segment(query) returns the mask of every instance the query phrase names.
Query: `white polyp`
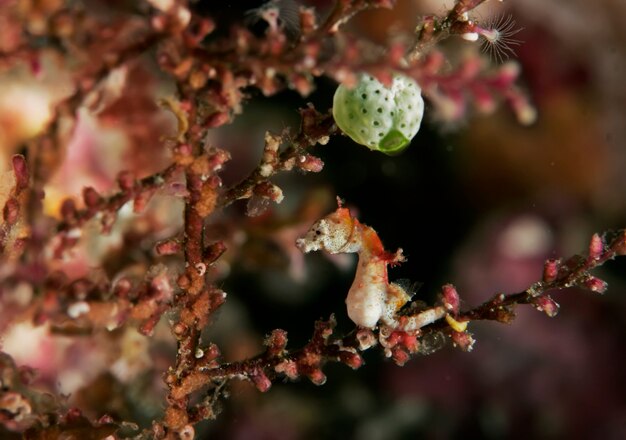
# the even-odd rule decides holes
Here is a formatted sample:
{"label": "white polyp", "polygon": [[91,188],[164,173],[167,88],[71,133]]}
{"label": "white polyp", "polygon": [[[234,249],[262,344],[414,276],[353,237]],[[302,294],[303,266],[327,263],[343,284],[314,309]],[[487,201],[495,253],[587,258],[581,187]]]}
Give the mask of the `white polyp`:
{"label": "white polyp", "polygon": [[163,12],[166,12],[173,7],[175,3],[174,0],[148,0],[148,4],[149,3],[154,7],[159,10]]}
{"label": "white polyp", "polygon": [[479,34],[475,32],[470,32],[472,33],[465,33],[461,35],[461,39],[462,37],[464,40],[473,42],[478,40],[479,38]]}
{"label": "white polyp", "polygon": [[77,239],[81,237],[82,235],[82,230],[79,228],[71,228],[66,234],[67,237],[73,239]]}
{"label": "white polyp", "polygon": [[259,174],[263,177],[268,177],[272,175],[274,171],[274,167],[272,165],[268,164],[264,164],[259,167]]}
{"label": "white polyp", "polygon": [[191,13],[187,8],[180,6],[177,11],[178,24],[182,27],[186,27],[189,23],[191,19]]}
{"label": "white polyp", "polygon": [[194,266],[199,276],[204,276],[206,272],[206,264],[199,262]]}
{"label": "white polyp", "polygon": [[283,192],[281,188],[275,185],[274,185],[272,189],[273,189],[273,199],[272,199],[275,203],[279,204],[284,200],[284,196]]}
{"label": "white polyp", "polygon": [[89,312],[90,311],[90,307],[88,303],[84,301],[79,301],[74,303],[69,306],[67,312],[70,317],[74,319],[80,316]]}
{"label": "white polyp", "polygon": [[518,121],[523,125],[531,125],[536,121],[537,117],[537,111],[532,106],[528,105],[519,110],[516,114]]}
{"label": "white polyp", "polygon": [[499,31],[496,29],[483,29],[480,31],[480,35],[484,38],[491,43],[495,43],[499,39],[500,35]]}

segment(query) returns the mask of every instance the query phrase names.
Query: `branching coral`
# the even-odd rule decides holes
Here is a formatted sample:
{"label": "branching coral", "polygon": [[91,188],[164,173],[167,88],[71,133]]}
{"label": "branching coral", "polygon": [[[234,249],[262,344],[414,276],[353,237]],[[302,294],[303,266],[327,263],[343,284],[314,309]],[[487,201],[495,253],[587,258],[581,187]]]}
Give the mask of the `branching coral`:
{"label": "branching coral", "polygon": [[[594,234],[587,255],[546,261],[543,278],[519,294],[499,294],[478,307],[462,311],[459,295],[450,283],[442,287],[438,301],[430,307],[416,302],[400,283],[390,281],[386,267],[406,261],[401,251],[387,252],[375,229],[360,222],[341,202],[337,210],[321,219],[309,213],[287,234],[302,252],[358,253],[359,261],[346,301],[348,315],[356,327],[341,335],[331,309],[329,319],[316,322],[310,341],[299,348],[287,347],[287,331],[274,328],[265,339],[262,354],[228,362],[216,342],[206,342],[206,330],[219,319],[216,312],[229,300],[223,284],[228,272],[219,265],[237,252],[250,218],[231,223],[231,233],[213,234],[212,228],[246,199],[248,217],[257,217],[286,197],[277,177],[283,172],[320,173],[325,164],[314,149],[341,136],[331,109],[318,111],[312,103],[299,110],[300,129],[266,133],[260,163],[240,180],[227,180],[224,169],[238,158],[211,140],[213,130],[236,121],[255,91],[269,98],[288,88],[307,98],[323,76],[349,89],[366,73],[387,86],[401,73],[408,83],[419,85],[435,122],[457,122],[468,118],[469,103],[481,112],[492,112],[498,100],[507,102],[521,123],[532,123],[536,113],[516,82],[520,71],[514,63],[491,67],[477,52],[454,64],[437,46],[447,37],[489,32],[468,18],[468,13],[485,1],[457,0],[446,15],[421,18],[412,44],[397,40],[384,47],[344,30],[353,16],[366,9],[394,7],[392,0],[337,0],[324,17],[313,8],[299,7],[297,33],[285,28],[273,10],[282,2],[273,2],[254,12],[269,25],[264,32],[255,32],[242,21],[226,30],[196,2],[147,0],[131,12],[121,7],[90,12],[91,2],[2,2],[0,22],[10,24],[0,39],[0,68],[10,73],[13,68],[26,66],[34,76],[49,75],[51,58],[70,80],[67,94],[50,103],[52,116],[38,135],[5,147],[11,170],[0,176],[3,212],[0,228],[2,331],[24,320],[66,336],[108,334],[117,335],[135,328],[143,335],[157,338],[159,325],[170,327],[176,346],[172,364],[158,372],[166,385],[163,412],[148,426],[135,427],[134,420],[100,414],[95,419],[82,414],[80,409],[29,388],[30,368],[19,369],[7,354],[1,358],[0,422],[5,432],[22,433],[28,438],[59,438],[65,434],[84,437],[193,438],[198,422],[217,417],[232,380],[246,380],[265,393],[276,380],[306,378],[320,386],[326,381],[323,365],[336,361],[357,370],[364,364],[362,352],[375,347],[402,366],[416,353],[429,353],[427,337],[442,334],[467,352],[475,344],[467,324],[475,320],[512,321],[516,305],[529,304],[553,317],[559,308],[549,294],[572,285],[603,293],[608,285],[589,271],[626,252],[626,232],[616,232],[611,240]],[[108,112],[121,120],[126,112],[110,108],[140,83],[129,83],[130,71],[139,66],[170,86],[175,97],[155,97],[147,112],[169,112],[177,122],[168,135],[158,136],[155,124],[124,138],[130,151],[149,150],[149,165],[131,161],[104,190],[88,185],[76,194],[66,190],[54,202],[51,181],[69,155],[70,145],[80,147],[81,124],[89,117],[103,124]],[[126,377],[136,372],[131,360],[125,359],[108,373]],[[103,236],[115,237],[121,244],[117,254],[105,247]],[[174,221],[153,209],[156,199],[165,204]],[[97,254],[87,241],[96,241],[104,250]]]}

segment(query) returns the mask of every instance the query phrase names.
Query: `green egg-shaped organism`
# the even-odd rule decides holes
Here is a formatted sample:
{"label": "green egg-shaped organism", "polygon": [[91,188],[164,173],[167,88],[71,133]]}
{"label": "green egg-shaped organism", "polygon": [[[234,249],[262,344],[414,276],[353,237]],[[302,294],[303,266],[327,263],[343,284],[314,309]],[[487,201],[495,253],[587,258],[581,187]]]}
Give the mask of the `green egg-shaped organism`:
{"label": "green egg-shaped organism", "polygon": [[350,88],[342,84],[336,90],[333,101],[333,116],[339,128],[356,142],[374,150],[380,151],[387,154],[397,154],[407,147],[412,139],[418,131],[423,117],[424,104],[419,85],[412,79],[403,75],[395,74],[390,87],[386,87],[370,74],[360,74],[356,87]]}

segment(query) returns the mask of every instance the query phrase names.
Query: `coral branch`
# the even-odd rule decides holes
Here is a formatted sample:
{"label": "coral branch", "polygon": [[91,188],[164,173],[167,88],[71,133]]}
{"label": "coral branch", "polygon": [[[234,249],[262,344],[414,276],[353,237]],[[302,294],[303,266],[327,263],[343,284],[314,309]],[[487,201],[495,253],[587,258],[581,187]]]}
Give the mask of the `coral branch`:
{"label": "coral branch", "polygon": [[[469,352],[475,341],[468,329],[473,320],[512,322],[516,305],[529,304],[552,318],[560,308],[550,294],[573,286],[603,294],[608,284],[590,272],[613,258],[626,255],[626,232],[592,236],[586,256],[546,260],[541,279],[522,292],[497,295],[475,308],[463,311],[460,293],[451,283],[443,286],[436,301],[428,306],[412,298],[412,292],[389,278],[388,268],[406,261],[401,250],[388,251],[374,228],[359,221],[339,199],[336,211],[322,217],[327,204],[313,196],[294,213],[264,212],[269,203],[281,203],[288,192],[279,187],[277,176],[286,171],[321,172],[325,164],[312,150],[342,132],[376,150],[398,154],[416,133],[424,110],[421,92],[428,101],[426,119],[443,125],[465,120],[471,107],[488,114],[502,101],[512,108],[521,124],[533,123],[536,113],[518,83],[521,68],[514,62],[495,65],[476,51],[457,59],[457,51],[436,44],[450,37],[487,41],[499,58],[511,53],[517,31],[512,20],[478,24],[469,14],[486,0],[457,0],[443,15],[422,17],[415,35],[394,35],[384,44],[351,32],[346,24],[356,14],[368,8],[392,8],[394,0],[335,0],[326,12],[291,1],[272,0],[252,12],[265,21],[228,23],[232,7],[219,11],[206,1],[160,0],[113,2],[104,9],[99,1],[0,1],[0,65],[3,87],[30,75],[45,96],[7,104],[8,115],[0,114],[0,141],[9,170],[0,175],[0,340],[13,340],[13,349],[43,370],[42,386],[72,396],[60,399],[36,391],[32,368],[18,368],[10,356],[0,353],[0,436],[35,438],[112,438],[128,427],[138,438],[193,439],[198,421],[215,418],[233,380],[244,380],[266,393],[275,381],[306,379],[319,386],[326,382],[325,364],[335,362],[356,370],[364,364],[363,353],[372,348],[401,366],[417,354],[431,354],[447,340]],[[258,356],[241,355],[208,331],[226,300],[231,276],[248,263],[245,247],[262,240],[254,259],[265,260],[275,246],[282,257],[276,266],[302,269],[289,271],[291,282],[306,291],[302,252],[321,251],[331,254],[357,253],[358,264],[344,302],[354,329],[340,335],[334,315],[315,323],[309,342],[290,348],[286,330],[276,329],[266,336]],[[326,80],[339,87],[344,105],[321,113],[311,103],[301,109],[298,131],[266,132],[261,161],[242,181],[231,184],[223,170],[232,153],[220,148],[227,130],[216,130],[234,120],[255,96],[262,99],[289,88],[305,98]],[[65,198],[56,212],[56,195],[69,193],[56,179],[61,164],[89,173],[93,186],[82,187],[81,198]],[[67,402],[86,402],[101,387],[114,394],[123,386],[123,398],[95,397],[98,405],[85,403],[84,414],[110,414],[128,418],[140,407],[142,420],[154,420],[151,428],[124,425],[105,415],[93,421]],[[125,163],[113,193],[99,193],[100,182],[111,183],[108,145]],[[145,209],[155,194],[168,192],[184,203],[184,209]],[[14,135],[16,112],[29,122],[40,100],[45,117]],[[173,114],[178,125],[172,136],[157,139],[164,110]],[[398,178],[402,164],[390,157],[380,168]],[[65,360],[55,354],[59,344],[76,344]],[[151,414],[143,403],[154,396],[164,400]],[[115,224],[131,201],[136,216]],[[133,367],[125,352],[146,358],[140,367]],[[246,199],[247,216],[230,205]],[[84,111],[94,126],[77,122]],[[158,92],[138,82],[159,83]],[[88,226],[95,220],[102,222],[96,233]],[[159,120],[146,121],[144,107]],[[353,87],[367,76],[367,88]],[[115,348],[97,346],[107,339]],[[134,342],[117,344],[130,334]],[[49,365],[51,352],[59,365]],[[113,233],[103,240],[98,233]]]}
{"label": "coral branch", "polygon": [[11,237],[13,229],[19,219],[21,207],[20,200],[24,197],[21,197],[23,193],[29,186],[30,174],[24,156],[15,154],[12,158],[13,178],[14,184],[9,192],[8,197],[5,202],[2,212],[2,224],[0,224],[0,255],[4,253],[7,245]]}
{"label": "coral branch", "polygon": [[[293,139],[287,132],[282,135],[266,134],[263,158],[259,166],[244,180],[231,188],[227,189],[221,197],[218,203],[219,207],[225,207],[237,200],[247,199],[253,196],[255,189],[267,182],[269,178],[282,171],[288,171],[296,168],[309,172],[320,172],[324,163],[318,158],[307,153],[306,149],[319,143],[323,145],[327,143],[330,135],[336,133],[333,117],[329,114],[320,114],[312,107],[300,109],[301,121],[299,133]],[[265,194],[261,193],[261,197],[272,198],[271,194]],[[286,142],[287,146],[280,152],[281,145]]]}
{"label": "coral branch", "polygon": [[175,179],[182,168],[179,164],[175,163],[158,173],[135,181],[129,173],[125,172],[120,173],[118,180],[120,191],[106,198],[101,196],[93,188],[88,187],[83,190],[84,209],[77,209],[73,199],[67,199],[63,202],[60,210],[61,220],[57,227],[59,244],[55,249],[55,255],[59,256],[76,242],[77,231],[87,222],[98,215],[102,215],[104,228],[112,224],[118,211],[129,201],[134,201],[134,212],[140,212],[157,190],[164,187]]}
{"label": "coral branch", "polygon": [[553,268],[556,264],[556,277],[551,273],[546,277],[544,270],[544,279],[535,283],[523,292],[506,295],[500,294],[478,307],[460,314],[458,319],[463,321],[468,320],[494,320],[506,322],[510,322],[511,312],[510,307],[519,304],[533,304],[541,309],[546,307],[545,299],[549,300],[549,294],[553,291],[560,290],[572,287],[577,287],[599,293],[603,293],[606,289],[606,283],[591,275],[590,271],[619,256],[625,255],[626,245],[626,230],[620,230],[612,241],[606,247],[599,243],[600,237],[597,233],[592,237],[590,245],[590,252],[587,258],[576,255],[564,261],[547,260],[546,267]]}

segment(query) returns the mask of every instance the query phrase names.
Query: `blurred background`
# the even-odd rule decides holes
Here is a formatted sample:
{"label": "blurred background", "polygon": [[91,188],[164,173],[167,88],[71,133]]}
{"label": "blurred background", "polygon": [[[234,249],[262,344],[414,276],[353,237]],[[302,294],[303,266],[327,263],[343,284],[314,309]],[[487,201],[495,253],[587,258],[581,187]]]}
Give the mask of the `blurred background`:
{"label": "blurred background", "polygon": [[[591,234],[626,227],[626,88],[623,81],[626,76],[626,3],[621,0],[511,0],[503,3],[490,1],[475,14],[478,21],[500,14],[512,14],[520,31],[515,37],[522,43],[514,48],[522,71],[521,82],[537,110],[537,121],[522,127],[504,105],[491,115],[469,113],[461,123],[450,124],[433,117],[427,98],[424,123],[410,148],[393,158],[369,150],[340,135],[313,150],[326,164],[320,174],[290,173],[275,179],[286,195],[283,203],[257,218],[245,217],[246,204],[235,204],[209,226],[208,237],[229,237],[231,248],[215,270],[219,284],[229,296],[204,339],[218,342],[227,360],[240,360],[260,352],[263,337],[276,327],[288,331],[291,348],[304,345],[312,333],[314,321],[335,314],[340,332],[351,328],[343,303],[354,274],[355,257],[329,258],[323,254],[301,255],[292,243],[316,219],[333,210],[339,195],[362,222],[376,229],[388,250],[402,247],[409,261],[391,270],[390,277],[416,284],[416,297],[431,304],[442,284],[453,283],[461,294],[463,309],[478,305],[495,294],[519,292],[541,277],[544,260],[586,251]],[[355,372],[342,365],[327,365],[328,382],[320,388],[305,381],[276,384],[264,395],[246,383],[233,383],[219,419],[198,426],[199,438],[260,439],[352,439],[365,440],[431,438],[626,438],[626,357],[623,350],[626,333],[626,262],[614,260],[595,273],[610,284],[604,297],[574,288],[554,295],[562,310],[552,319],[528,306],[517,308],[517,319],[510,325],[476,322],[469,325],[478,342],[470,354],[447,346],[427,356],[417,356],[401,369],[374,350],[365,354],[366,366]],[[167,81],[139,68],[135,81],[153,80],[125,98],[136,118],[150,114],[150,122],[126,139],[133,120],[121,121],[113,109],[99,117],[99,137],[86,125],[80,154],[68,154],[65,166],[75,174],[59,173],[49,189],[50,198],[78,194],[87,183],[110,191],[117,171],[129,166],[124,152],[173,128],[173,120],[151,104],[150,97],[172,93]],[[79,390],[87,383],[118,387],[121,397],[88,398],[77,391],[67,399],[148,423],[158,414],[159,374],[171,363],[172,341],[165,321],[151,342],[127,332],[116,336],[128,349],[120,358],[142,355],[125,374],[107,371],[107,358],[98,358],[100,375],[77,373],[65,383],[52,372],[41,382],[58,390]],[[210,132],[208,143],[231,151],[232,158],[223,175],[226,185],[246,176],[259,163],[265,130],[279,131],[299,124],[296,109],[312,101],[319,110],[330,108],[336,83],[319,77],[314,93],[305,99],[290,90],[268,98],[252,90],[244,111],[233,124]],[[36,92],[41,86],[48,96],[67,92],[17,74],[0,80],[0,147],[8,154],[38,127],[15,128],[47,111]],[[419,16],[440,12],[453,2],[398,0],[395,10],[360,13],[347,27],[348,31],[382,42],[392,32],[413,32]],[[165,201],[150,208],[164,236],[176,229],[180,206]],[[159,156],[132,153],[133,167],[146,173],[160,169]],[[2,347],[18,361],[28,362],[29,355],[14,342],[25,338],[6,333]],[[466,52],[479,50],[476,44],[454,39],[443,48],[452,60]],[[143,368],[155,373],[150,383],[127,385]],[[222,11],[228,17],[243,16],[246,9],[228,3]],[[83,340],[76,353],[86,353],[96,343]],[[324,10],[330,2],[307,2]],[[16,84],[23,87],[16,109]]]}

